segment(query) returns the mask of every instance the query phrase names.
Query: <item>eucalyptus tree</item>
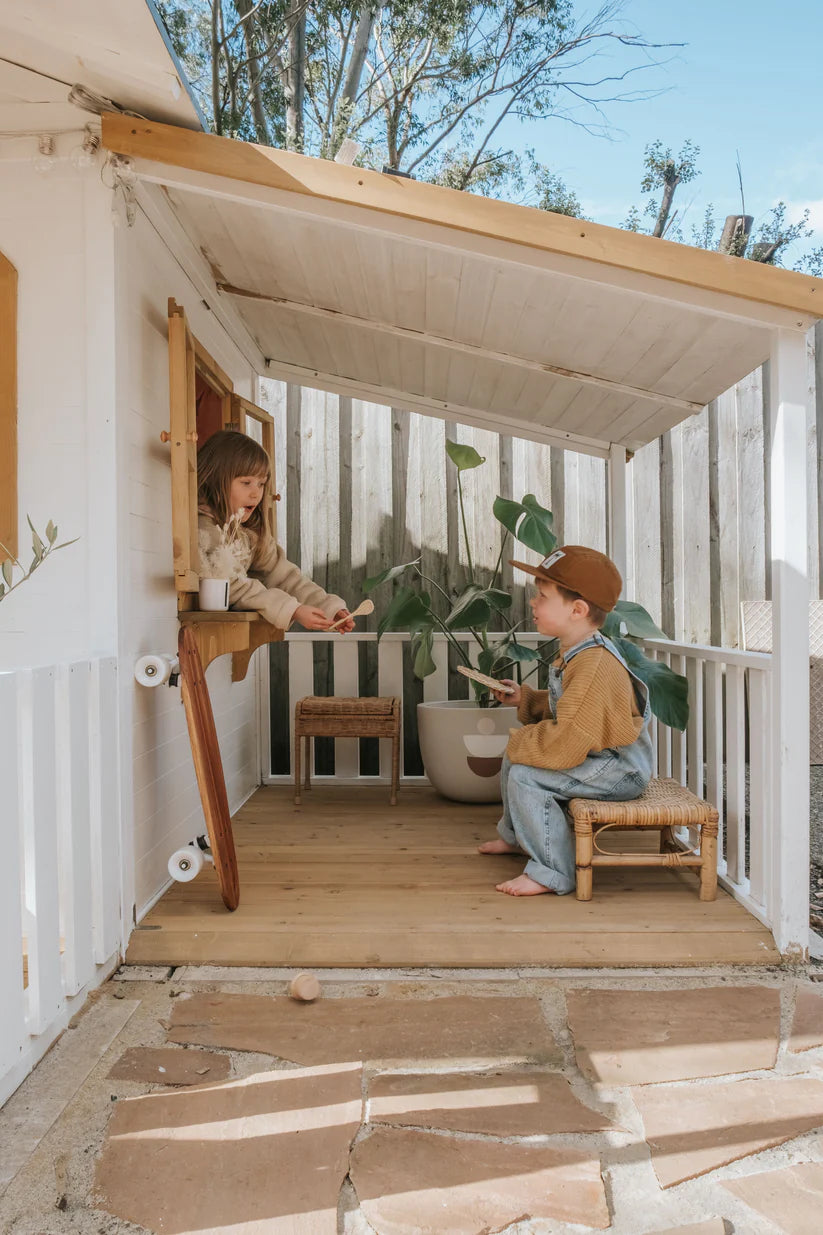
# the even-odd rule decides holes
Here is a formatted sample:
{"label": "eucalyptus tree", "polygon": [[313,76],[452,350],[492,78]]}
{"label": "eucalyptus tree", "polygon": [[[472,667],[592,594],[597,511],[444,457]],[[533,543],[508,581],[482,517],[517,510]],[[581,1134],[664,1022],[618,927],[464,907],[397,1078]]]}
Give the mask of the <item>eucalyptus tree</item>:
{"label": "eucalyptus tree", "polygon": [[490,193],[528,178],[535,168],[526,155],[511,149],[514,123],[562,119],[596,133],[608,132],[607,105],[648,97],[648,92],[634,88],[634,76],[653,65],[656,45],[630,29],[622,17],[622,0],[609,0],[590,16],[577,17],[573,0],[393,0],[381,5],[334,0],[161,0],[161,9],[172,38],[216,132],[335,158],[345,140],[357,143],[361,165],[384,167],[455,187]]}

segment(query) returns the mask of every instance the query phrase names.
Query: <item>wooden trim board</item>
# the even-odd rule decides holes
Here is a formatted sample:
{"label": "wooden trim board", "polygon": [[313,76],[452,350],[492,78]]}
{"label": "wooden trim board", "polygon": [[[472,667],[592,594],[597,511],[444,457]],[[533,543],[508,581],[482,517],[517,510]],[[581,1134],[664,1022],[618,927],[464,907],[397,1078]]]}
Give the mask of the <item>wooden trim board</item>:
{"label": "wooden trim board", "polygon": [[293,153],[109,113],[102,116],[103,145],[118,154],[146,159],[292,193],[344,203],[579,258],[805,314],[823,318],[823,281],[795,272],[539,210]]}

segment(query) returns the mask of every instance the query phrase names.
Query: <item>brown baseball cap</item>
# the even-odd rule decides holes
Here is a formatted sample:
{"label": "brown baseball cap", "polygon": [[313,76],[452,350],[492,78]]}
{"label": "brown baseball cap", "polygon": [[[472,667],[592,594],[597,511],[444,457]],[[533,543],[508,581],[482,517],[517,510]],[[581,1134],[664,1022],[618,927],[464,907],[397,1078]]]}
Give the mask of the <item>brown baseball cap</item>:
{"label": "brown baseball cap", "polygon": [[511,565],[537,578],[551,581],[566,589],[577,593],[584,599],[608,612],[613,609],[619,598],[622,588],[622,578],[615,564],[602,552],[580,545],[567,545],[557,548],[536,566],[510,559]]}

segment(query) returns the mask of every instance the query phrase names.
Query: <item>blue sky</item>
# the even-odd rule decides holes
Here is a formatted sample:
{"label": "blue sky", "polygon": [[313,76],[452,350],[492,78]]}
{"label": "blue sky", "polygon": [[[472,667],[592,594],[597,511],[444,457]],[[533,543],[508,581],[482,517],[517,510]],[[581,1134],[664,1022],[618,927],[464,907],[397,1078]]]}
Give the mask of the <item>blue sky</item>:
{"label": "blue sky", "polygon": [[[607,104],[607,115],[614,128],[611,140],[591,136],[577,126],[553,119],[506,131],[509,142],[533,146],[540,161],[548,163],[579,196],[585,214],[595,221],[619,226],[633,203],[643,206],[640,185],[645,144],[659,138],[676,152],[688,137],[700,147],[700,177],[678,189],[675,204],[683,212],[686,235],[711,201],[719,218],[740,211],[735,152],[740,151],[747,212],[755,216],[755,229],[770,207],[783,198],[794,221],[808,205],[816,235],[809,241],[795,244],[783,259],[789,267],[806,249],[823,245],[823,3],[819,0],[748,0],[747,4],[724,0],[689,0],[677,4],[660,0],[625,0],[622,22],[651,41],[686,44],[650,53],[666,62],[634,77],[634,85],[663,92],[649,101]],[[592,13],[597,5],[577,5],[578,14]],[[626,65],[635,53],[618,52]]]}

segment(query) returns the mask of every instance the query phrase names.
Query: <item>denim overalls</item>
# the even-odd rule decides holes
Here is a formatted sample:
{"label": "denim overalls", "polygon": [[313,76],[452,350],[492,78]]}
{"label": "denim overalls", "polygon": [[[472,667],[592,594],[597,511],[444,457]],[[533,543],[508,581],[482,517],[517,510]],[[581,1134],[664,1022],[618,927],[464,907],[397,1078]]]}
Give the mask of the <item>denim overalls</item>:
{"label": "denim overalls", "polygon": [[[570,893],[575,887],[575,850],[573,834],[562,805],[573,797],[620,801],[634,799],[643,792],[652,776],[652,746],[648,723],[651,715],[647,686],[633,674],[613,643],[598,631],[568,651],[564,656],[565,665],[580,652],[594,646],[604,646],[629,671],[645,724],[637,739],[629,745],[590,754],[579,766],[569,769],[551,770],[513,763],[504,756],[501,778],[503,813],[497,829],[502,839],[523,849],[530,856],[524,873],[558,894]],[[556,716],[557,702],[562,692],[562,669],[549,666],[549,699],[551,716]]]}

